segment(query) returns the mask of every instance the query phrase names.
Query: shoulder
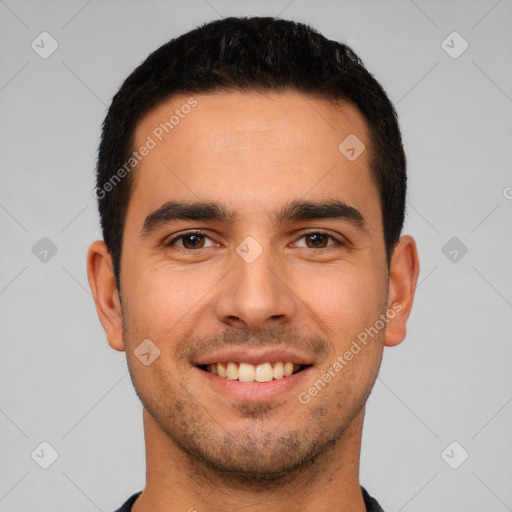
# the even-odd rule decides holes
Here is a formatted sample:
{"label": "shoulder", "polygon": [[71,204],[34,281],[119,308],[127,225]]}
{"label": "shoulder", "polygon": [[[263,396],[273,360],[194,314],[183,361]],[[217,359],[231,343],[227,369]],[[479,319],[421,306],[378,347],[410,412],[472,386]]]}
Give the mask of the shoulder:
{"label": "shoulder", "polygon": [[131,496],[122,506],[115,511],[116,512],[131,512],[132,506],[136,500],[142,492],[143,491],[139,491]]}
{"label": "shoulder", "polygon": [[367,512],[384,512],[382,508],[379,504],[374,498],[369,495],[365,488],[361,487],[361,492],[362,490],[363,497]]}

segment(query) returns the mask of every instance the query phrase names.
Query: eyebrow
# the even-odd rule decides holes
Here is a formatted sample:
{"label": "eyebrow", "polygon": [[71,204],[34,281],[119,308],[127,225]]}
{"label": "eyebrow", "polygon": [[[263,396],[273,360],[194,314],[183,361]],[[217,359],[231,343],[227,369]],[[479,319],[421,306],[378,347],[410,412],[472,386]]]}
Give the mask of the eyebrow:
{"label": "eyebrow", "polygon": [[[313,220],[340,220],[348,222],[362,232],[368,233],[368,225],[360,211],[340,200],[314,201],[304,201],[292,200],[270,214],[271,221],[277,225],[298,220],[306,221]],[[195,221],[215,221],[231,223],[238,218],[235,212],[226,205],[220,203],[199,201],[194,202],[169,201],[148,215],[145,219],[140,235],[143,237],[148,236],[160,227],[180,220]]]}

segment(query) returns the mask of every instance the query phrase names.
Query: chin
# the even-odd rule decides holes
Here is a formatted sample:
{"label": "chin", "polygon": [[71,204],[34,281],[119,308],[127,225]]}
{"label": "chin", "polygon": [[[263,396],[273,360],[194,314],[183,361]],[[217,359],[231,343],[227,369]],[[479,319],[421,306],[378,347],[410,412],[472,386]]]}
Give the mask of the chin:
{"label": "chin", "polygon": [[283,426],[272,427],[264,429],[260,426],[243,428],[233,431],[220,430],[214,433],[210,427],[199,427],[188,422],[188,432],[186,436],[176,436],[176,432],[168,432],[182,450],[187,454],[192,466],[199,470],[225,479],[231,483],[238,482],[243,486],[252,485],[281,486],[288,480],[293,479],[313,466],[318,458],[329,450],[343,434],[344,429],[334,432],[326,432],[323,428],[313,433],[311,429],[297,429],[290,431],[283,431]]}

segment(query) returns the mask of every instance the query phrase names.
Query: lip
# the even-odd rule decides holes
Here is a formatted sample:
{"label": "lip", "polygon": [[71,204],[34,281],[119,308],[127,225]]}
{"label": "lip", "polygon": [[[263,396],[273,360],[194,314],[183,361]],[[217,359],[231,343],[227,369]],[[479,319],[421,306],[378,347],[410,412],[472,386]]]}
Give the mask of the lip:
{"label": "lip", "polygon": [[295,387],[297,394],[305,388],[304,382],[308,377],[313,368],[311,365],[290,376],[262,383],[254,382],[246,382],[220,377],[194,366],[192,369],[204,385],[210,386],[214,392],[226,397],[241,401],[252,402],[271,400],[280,397],[291,392]]}
{"label": "lip", "polygon": [[248,347],[234,347],[232,348],[226,348],[221,351],[214,352],[202,356],[191,363],[195,366],[218,363],[239,362],[249,363],[254,365],[261,364],[268,362],[290,362],[300,365],[313,365],[317,364],[317,358],[311,355],[287,349],[282,349],[271,347],[264,349],[252,349]]}

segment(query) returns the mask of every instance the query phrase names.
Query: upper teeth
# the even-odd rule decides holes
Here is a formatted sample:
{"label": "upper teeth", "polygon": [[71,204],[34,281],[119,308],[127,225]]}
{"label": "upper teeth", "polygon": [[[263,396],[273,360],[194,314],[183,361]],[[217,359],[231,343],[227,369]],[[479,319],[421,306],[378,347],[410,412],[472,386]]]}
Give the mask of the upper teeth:
{"label": "upper teeth", "polygon": [[238,362],[219,363],[221,362],[207,365],[207,370],[212,373],[221,377],[236,380],[248,382],[256,381],[257,382],[267,382],[274,379],[278,379],[292,375],[293,372],[300,368],[300,365],[293,364],[292,362],[266,362],[261,364],[255,365],[243,362],[237,363]]}

